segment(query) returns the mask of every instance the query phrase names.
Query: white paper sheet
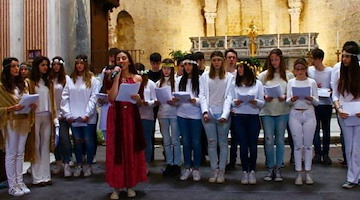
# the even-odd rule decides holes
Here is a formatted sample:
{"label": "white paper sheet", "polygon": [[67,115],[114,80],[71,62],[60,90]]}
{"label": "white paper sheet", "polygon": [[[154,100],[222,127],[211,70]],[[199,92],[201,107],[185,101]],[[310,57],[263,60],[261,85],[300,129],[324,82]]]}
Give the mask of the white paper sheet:
{"label": "white paper sheet", "polygon": [[21,98],[18,104],[24,106],[23,110],[15,111],[15,114],[28,114],[31,110],[30,105],[33,104],[37,104],[39,99],[39,95],[37,94],[24,94]]}
{"label": "white paper sheet", "polygon": [[255,95],[241,94],[237,93],[237,99],[242,101],[243,103],[248,104],[249,102],[250,101],[255,99]]}
{"label": "white paper sheet", "polygon": [[281,97],[282,95],[281,89],[279,84],[278,84],[274,86],[264,86],[265,94],[270,97],[275,98]]}
{"label": "white paper sheet", "polygon": [[135,104],[136,102],[135,100],[131,99],[131,96],[134,95],[138,94],[139,89],[140,87],[140,83],[129,84],[127,83],[123,83],[121,84],[120,85],[119,90],[117,95],[116,100],[117,101],[129,102]]}
{"label": "white paper sheet", "polygon": [[70,124],[74,127],[80,127],[87,126],[87,123],[86,123],[82,121],[82,117],[78,117]]}
{"label": "white paper sheet", "polygon": [[331,90],[328,88],[318,88],[318,96],[321,97],[330,97],[331,93]]}
{"label": "white paper sheet", "polygon": [[305,99],[305,97],[311,96],[310,89],[310,87],[292,87],[292,90],[293,96],[298,96],[300,100],[301,99]]}
{"label": "white paper sheet", "polygon": [[181,91],[182,92],[175,92],[173,93],[174,97],[179,99],[179,102],[177,103],[190,103],[189,100],[190,98],[191,100],[191,96],[190,93]]}
{"label": "white paper sheet", "polygon": [[155,92],[157,100],[162,104],[167,104],[167,100],[168,101],[172,99],[171,88],[170,86],[164,86],[166,87],[159,88],[155,88]]}
{"label": "white paper sheet", "polygon": [[360,102],[342,102],[341,104],[342,108],[345,112],[349,114],[349,116],[354,116],[357,114],[355,113],[360,113]]}

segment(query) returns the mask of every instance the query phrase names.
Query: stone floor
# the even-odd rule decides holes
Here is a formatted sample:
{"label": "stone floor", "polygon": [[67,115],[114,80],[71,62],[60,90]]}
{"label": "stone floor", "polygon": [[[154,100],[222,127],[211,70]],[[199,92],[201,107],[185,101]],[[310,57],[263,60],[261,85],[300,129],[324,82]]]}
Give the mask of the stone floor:
{"label": "stone floor", "polygon": [[[240,185],[241,171],[241,166],[237,165],[236,170],[226,172],[226,183],[222,184],[211,184],[206,181],[210,175],[210,168],[208,164],[200,169],[202,179],[200,182],[186,181],[179,181],[178,178],[166,178],[161,175],[162,170],[165,166],[162,155],[162,146],[156,148],[155,162],[149,168],[149,178],[147,182],[138,184],[136,188],[137,196],[135,199],[163,199],[170,200],[174,199],[195,200],[219,199],[220,200],[243,200],[247,199],[256,200],[279,200],[283,199],[296,200],[300,199],[317,200],[321,200],[360,199],[360,186],[347,190],[340,188],[346,177],[346,168],[340,165],[341,153],[340,147],[332,145],[330,155],[333,161],[333,165],[329,166],[319,165],[313,165],[313,169],[312,173],[315,184],[311,186],[307,185],[299,186],[294,185],[295,172],[293,166],[288,163],[290,151],[288,147],[286,148],[285,165],[282,171],[284,178],[284,182],[265,182],[262,179],[266,172],[264,164],[264,158],[263,147],[259,145],[257,172],[258,185]],[[31,179],[30,175],[25,174],[25,181],[29,186],[31,190],[31,194],[17,198],[9,196],[6,189],[0,190],[0,200],[22,199],[35,200],[39,199],[56,200],[99,200],[108,199],[112,190],[106,183],[104,179],[105,168],[104,163],[105,151],[105,147],[99,146],[97,154],[97,164],[94,165],[94,175],[88,178],[70,178],[66,179],[59,176],[53,176],[53,185],[42,188],[31,186]],[[120,199],[127,199],[125,191],[120,194]]]}

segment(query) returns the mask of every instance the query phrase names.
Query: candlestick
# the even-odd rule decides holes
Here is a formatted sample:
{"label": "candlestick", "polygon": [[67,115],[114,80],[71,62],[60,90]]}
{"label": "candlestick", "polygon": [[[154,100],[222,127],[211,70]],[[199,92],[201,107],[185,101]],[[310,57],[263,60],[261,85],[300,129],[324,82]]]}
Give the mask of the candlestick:
{"label": "candlestick", "polygon": [[310,51],[310,50],[311,46],[310,48],[311,38],[311,34],[309,31],[308,36],[308,51]]}
{"label": "candlestick", "polygon": [[280,44],[280,34],[277,34],[277,47],[279,50]]}
{"label": "candlestick", "polygon": [[225,39],[224,44],[225,49],[227,49],[227,35],[225,35]]}
{"label": "candlestick", "polygon": [[199,35],[198,40],[198,51],[201,51],[201,37]]}

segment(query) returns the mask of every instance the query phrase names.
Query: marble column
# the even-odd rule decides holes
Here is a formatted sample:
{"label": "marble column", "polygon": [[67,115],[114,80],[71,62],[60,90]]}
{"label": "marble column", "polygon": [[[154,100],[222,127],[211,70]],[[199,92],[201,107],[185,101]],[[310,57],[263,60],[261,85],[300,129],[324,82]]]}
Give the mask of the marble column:
{"label": "marble column", "polygon": [[11,0],[10,3],[10,10],[9,14],[10,14],[9,18],[10,30],[10,46],[9,50],[10,52],[10,56],[18,58],[20,62],[25,61],[24,40],[24,4],[23,0]]}
{"label": "marble column", "polygon": [[301,8],[292,8],[288,9],[288,10],[291,17],[291,25],[290,32],[293,33],[299,33],[299,28],[300,24],[299,23],[299,19],[301,11]]}
{"label": "marble column", "polygon": [[206,20],[206,36],[215,36],[215,19],[217,15],[217,13],[215,12],[205,12],[204,16]]}

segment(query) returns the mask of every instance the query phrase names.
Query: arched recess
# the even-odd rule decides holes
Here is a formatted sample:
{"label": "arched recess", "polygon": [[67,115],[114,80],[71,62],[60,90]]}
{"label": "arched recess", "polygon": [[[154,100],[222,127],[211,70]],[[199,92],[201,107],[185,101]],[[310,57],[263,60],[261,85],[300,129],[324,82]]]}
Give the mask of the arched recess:
{"label": "arched recess", "polygon": [[117,47],[121,49],[124,49],[131,50],[135,49],[135,44],[134,25],[134,21],[130,14],[126,11],[122,11],[118,14],[117,19],[116,33],[117,41]]}

